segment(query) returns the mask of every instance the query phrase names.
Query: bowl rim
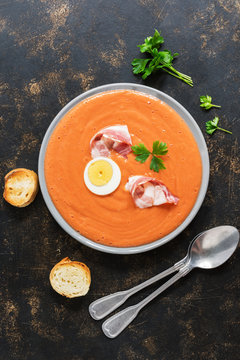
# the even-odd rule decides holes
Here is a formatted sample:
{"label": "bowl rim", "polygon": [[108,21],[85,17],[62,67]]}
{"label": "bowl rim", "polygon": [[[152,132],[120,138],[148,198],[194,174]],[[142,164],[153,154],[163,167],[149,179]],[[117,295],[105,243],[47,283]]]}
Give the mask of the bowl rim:
{"label": "bowl rim", "polygon": [[[53,217],[66,233],[81,243],[91,248],[102,252],[121,255],[141,253],[152,250],[172,240],[184,230],[190,223],[196,215],[202,204],[206,194],[208,186],[210,169],[209,158],[207,146],[201,130],[196,122],[189,112],[176,100],[162,91],[144,85],[132,83],[113,83],[111,84],[102,85],[86,91],[74,98],[63,107],[51,122],[44,136],[39,153],[38,166],[38,172],[40,188],[46,205]],[[69,225],[60,214],[53,203],[48,191],[45,179],[44,166],[45,154],[49,140],[57,124],[68,111],[81,101],[91,96],[104,92],[116,90],[132,90],[156,97],[166,103],[180,115],[189,128],[197,143],[201,158],[202,164],[202,179],[200,188],[197,199],[191,211],[185,219],[175,230],[163,237],[147,244],[131,247],[121,247],[109,246],[98,243],[83,236]]]}

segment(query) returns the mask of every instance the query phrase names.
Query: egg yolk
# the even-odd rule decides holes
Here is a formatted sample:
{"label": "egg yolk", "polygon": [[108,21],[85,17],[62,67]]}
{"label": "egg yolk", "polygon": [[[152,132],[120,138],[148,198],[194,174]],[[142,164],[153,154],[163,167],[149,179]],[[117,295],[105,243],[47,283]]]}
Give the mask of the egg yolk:
{"label": "egg yolk", "polygon": [[107,161],[103,160],[98,160],[90,165],[88,169],[88,177],[91,183],[96,186],[102,186],[108,183],[111,179],[113,175],[113,171],[112,167]]}

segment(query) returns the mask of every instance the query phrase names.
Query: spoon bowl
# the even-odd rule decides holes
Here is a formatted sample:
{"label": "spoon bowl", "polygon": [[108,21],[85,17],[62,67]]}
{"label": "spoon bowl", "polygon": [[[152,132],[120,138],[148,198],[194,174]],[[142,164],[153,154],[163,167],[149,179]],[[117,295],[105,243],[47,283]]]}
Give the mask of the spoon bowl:
{"label": "spoon bowl", "polygon": [[188,256],[189,260],[186,265],[192,268],[198,267],[196,268],[208,269],[215,268],[221,265],[229,259],[236,249],[238,245],[239,239],[239,232],[235,227],[231,226],[218,226],[202,233],[193,240],[190,245],[188,251]]}

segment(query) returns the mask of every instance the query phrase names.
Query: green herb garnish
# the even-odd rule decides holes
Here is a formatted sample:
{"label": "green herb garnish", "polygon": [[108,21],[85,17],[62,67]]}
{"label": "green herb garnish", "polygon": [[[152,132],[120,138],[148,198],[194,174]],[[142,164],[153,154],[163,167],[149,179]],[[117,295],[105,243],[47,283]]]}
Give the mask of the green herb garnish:
{"label": "green herb garnish", "polygon": [[212,101],[212,97],[208,95],[204,96],[200,96],[200,102],[201,104],[199,105],[207,110],[213,107],[220,108],[221,108],[221,106],[212,104],[211,101]]}
{"label": "green herb garnish", "polygon": [[157,141],[153,142],[152,152],[151,152],[146,148],[144,144],[140,143],[139,145],[132,146],[132,148],[133,152],[136,156],[135,160],[141,162],[139,163],[144,163],[148,158],[151,154],[152,155],[152,159],[150,165],[150,169],[158,173],[160,169],[166,169],[164,165],[163,160],[158,156],[166,155],[168,151],[166,143]]}
{"label": "green herb garnish", "polygon": [[161,69],[171,75],[183,81],[189,85],[193,87],[193,82],[190,76],[184,74],[179,72],[172,65],[172,60],[180,54],[176,53],[172,54],[169,50],[158,51],[159,47],[164,43],[164,39],[156,29],[153,37],[147,37],[142,45],[138,45],[142,53],[149,53],[151,56],[151,58],[143,59],[136,59],[136,58],[132,61],[133,71],[134,74],[142,74],[142,79],[146,79],[149,75],[156,71]]}
{"label": "green herb garnish", "polygon": [[206,122],[206,132],[210,135],[212,135],[214,131],[219,130],[226,132],[230,134],[231,134],[233,133],[225,129],[218,127],[219,118],[217,117],[216,116],[213,120],[209,121]]}

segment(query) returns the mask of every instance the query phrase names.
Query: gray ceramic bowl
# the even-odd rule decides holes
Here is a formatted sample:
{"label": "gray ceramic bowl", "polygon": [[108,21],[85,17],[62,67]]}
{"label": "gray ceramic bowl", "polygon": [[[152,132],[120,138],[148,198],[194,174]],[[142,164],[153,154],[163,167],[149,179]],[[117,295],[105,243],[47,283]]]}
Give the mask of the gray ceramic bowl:
{"label": "gray ceramic bowl", "polygon": [[[209,160],[207,148],[203,135],[197,124],[188,111],[173,98],[158,90],[142,85],[130,83],[116,83],[101,86],[88,91],[78,96],[71,101],[59,112],[50,125],[44,137],[40,150],[38,167],[40,187],[47,206],[52,215],[61,227],[72,237],[81,243],[99,251],[115,254],[130,254],[139,253],[151,250],[160,246],[168,242],[180,234],[193,219],[197,213],[204,199],[207,190],[209,177]],[[174,109],[183,119],[191,131],[198,145],[202,162],[202,180],[200,190],[194,206],[189,214],[182,224],[173,231],[162,238],[150,243],[144,245],[133,247],[112,247],[103,245],[95,242],[81,235],[70,226],[62,217],[55,207],[48,192],[45,179],[44,170],[44,162],[46,149],[50,138],[57,124],[68,111],[81,101],[91,96],[102,92],[120,89],[126,89],[138,91],[158,98],[166,103]]]}

